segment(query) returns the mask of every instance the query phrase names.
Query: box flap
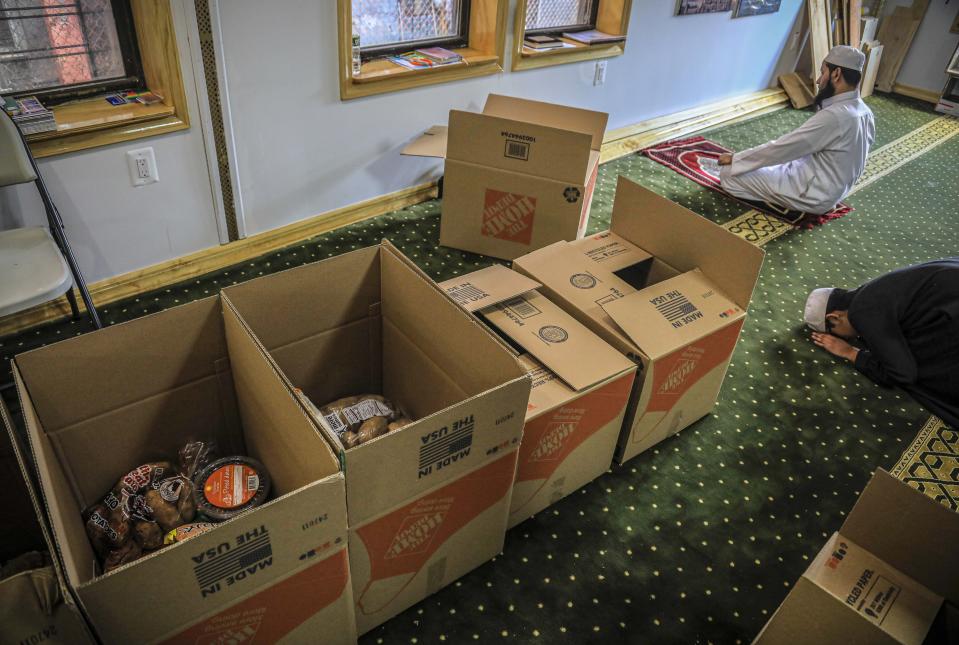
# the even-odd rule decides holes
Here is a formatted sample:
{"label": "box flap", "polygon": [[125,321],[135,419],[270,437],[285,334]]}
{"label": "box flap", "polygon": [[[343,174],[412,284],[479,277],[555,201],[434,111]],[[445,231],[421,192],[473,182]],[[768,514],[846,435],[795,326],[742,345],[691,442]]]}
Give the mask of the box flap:
{"label": "box flap", "polygon": [[580,251],[593,261],[598,263],[611,272],[615,272],[632,265],[651,260],[652,256],[644,250],[618,235],[609,231],[607,231],[570,242],[571,246]]}
{"label": "box flap", "polygon": [[[45,432],[52,435],[64,428],[213,375],[215,362],[228,356],[217,297],[213,296],[165,310],[162,316],[153,315],[107,327],[92,334],[71,338],[17,355],[17,361],[27,383]],[[149,338],[155,351],[144,349],[144,338]]]}
{"label": "box flap", "polygon": [[552,179],[574,186],[583,187],[590,156],[590,135],[551,127],[476,113],[452,110],[450,114],[447,151],[447,159],[461,161],[518,173]]}
{"label": "box flap", "polygon": [[954,546],[959,543],[959,515],[881,469],[877,469],[843,524],[840,533],[953,603],[959,604],[959,553]]}
{"label": "box flap", "polygon": [[591,134],[591,149],[597,151],[601,148],[608,120],[608,113],[588,110],[555,104],[494,94],[489,94],[483,112],[484,114],[549,126],[555,128]]}
{"label": "box flap", "polygon": [[835,532],[803,576],[833,596],[837,602],[842,603],[857,613],[861,619],[875,624],[898,642],[908,645],[921,645],[942,604],[943,598],[844,535]]}
{"label": "box flap", "polygon": [[512,265],[541,282],[548,289],[550,296],[567,303],[601,325],[628,345],[633,345],[622,330],[603,308],[603,304],[621,298],[637,290],[600,265],[591,261],[567,242],[558,242],[516,259]]}
{"label": "box flap", "polygon": [[[52,533],[42,496],[42,492],[30,449],[26,443],[26,438],[21,436],[15,429],[12,419],[1,397],[0,400],[0,431],[5,427],[10,439],[15,458],[18,464],[33,511],[40,527],[43,539],[51,556],[53,579],[59,592],[59,599],[65,603],[68,610],[76,617],[77,630],[82,628],[85,642],[94,642],[79,612],[78,603],[71,589],[67,586],[61,551]],[[19,373],[15,378],[19,381]],[[15,373],[17,368],[13,366]]]}
{"label": "box flap", "polygon": [[695,341],[745,315],[745,311],[726,296],[699,270],[692,270],[616,300],[604,303],[603,308],[637,345],[651,358],[656,358]]}
{"label": "box flap", "polygon": [[503,302],[481,312],[487,320],[527,350],[574,389],[581,390],[629,368],[632,363],[546,297],[534,291]]}
{"label": "box flap", "polygon": [[621,176],[618,182],[611,223],[611,230],[682,272],[699,268],[725,293],[741,307],[746,308],[759,275],[764,255],[760,248],[685,208]]}
{"label": "box flap", "polygon": [[491,306],[540,287],[539,283],[502,265],[495,264],[483,269],[439,283],[440,287],[456,302],[470,312]]}
{"label": "box flap", "polygon": [[417,156],[441,158],[446,158],[448,127],[443,125],[434,125],[427,130],[420,136],[415,139],[402,149],[401,154],[411,156]]}

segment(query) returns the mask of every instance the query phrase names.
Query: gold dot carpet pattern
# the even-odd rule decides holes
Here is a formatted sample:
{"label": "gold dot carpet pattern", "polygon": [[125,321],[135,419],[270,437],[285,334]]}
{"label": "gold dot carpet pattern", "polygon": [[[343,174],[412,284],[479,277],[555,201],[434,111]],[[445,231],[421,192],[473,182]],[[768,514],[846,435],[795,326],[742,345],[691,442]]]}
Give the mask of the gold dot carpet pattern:
{"label": "gold dot carpet pattern", "polygon": [[[766,242],[767,256],[742,335],[714,413],[622,466],[613,466],[608,473],[507,533],[504,553],[363,637],[362,643],[749,643],[853,504],[876,467],[893,468],[930,415],[901,391],[877,387],[849,366],[814,347],[800,321],[807,291],[820,286],[850,287],[899,266],[957,254],[959,239],[959,137],[951,137],[895,166],[848,198],[856,212],[812,230],[793,231]],[[230,269],[103,308],[102,317],[111,324],[214,293],[223,286],[358,248],[388,237],[435,279],[445,279],[490,264],[490,259],[438,246],[440,203],[434,200],[347,227]],[[626,176],[724,226],[742,216],[746,208],[640,156],[634,154],[603,165],[594,198],[590,231],[607,228],[617,176]],[[876,151],[941,118],[923,104],[877,94],[867,100],[877,119]],[[786,109],[707,133],[707,137],[735,150],[754,146],[797,127],[810,113]],[[84,322],[60,321],[0,340],[0,352],[6,356],[88,330]],[[918,482],[944,470],[930,462],[911,473]],[[941,460],[950,434],[926,447]]]}

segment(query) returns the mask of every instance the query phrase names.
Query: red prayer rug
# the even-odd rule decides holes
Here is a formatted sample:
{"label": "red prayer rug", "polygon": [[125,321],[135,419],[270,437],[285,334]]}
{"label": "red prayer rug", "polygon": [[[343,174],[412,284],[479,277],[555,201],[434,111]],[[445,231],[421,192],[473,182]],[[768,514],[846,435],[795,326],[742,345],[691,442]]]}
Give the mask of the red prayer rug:
{"label": "red prayer rug", "polygon": [[720,155],[732,151],[700,136],[685,139],[669,141],[643,149],[642,154],[705,187],[711,189],[752,208],[773,216],[791,225],[810,228],[844,216],[853,210],[850,206],[841,203],[828,213],[820,215],[794,210],[768,202],[743,199],[731,195],[721,187],[717,160]]}

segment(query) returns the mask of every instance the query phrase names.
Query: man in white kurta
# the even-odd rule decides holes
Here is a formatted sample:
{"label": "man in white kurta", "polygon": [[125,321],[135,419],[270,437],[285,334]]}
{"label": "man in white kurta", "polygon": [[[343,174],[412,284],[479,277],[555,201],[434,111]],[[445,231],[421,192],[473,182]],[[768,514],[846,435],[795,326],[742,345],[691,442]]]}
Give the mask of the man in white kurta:
{"label": "man in white kurta", "polygon": [[858,84],[866,57],[858,50],[848,46],[837,46],[830,51],[822,65],[817,100],[820,109],[799,128],[771,142],[740,152],[719,157],[721,186],[731,195],[744,199],[768,202],[794,210],[819,215],[829,212],[848,194],[862,173],[875,135],[874,115],[860,98]]}

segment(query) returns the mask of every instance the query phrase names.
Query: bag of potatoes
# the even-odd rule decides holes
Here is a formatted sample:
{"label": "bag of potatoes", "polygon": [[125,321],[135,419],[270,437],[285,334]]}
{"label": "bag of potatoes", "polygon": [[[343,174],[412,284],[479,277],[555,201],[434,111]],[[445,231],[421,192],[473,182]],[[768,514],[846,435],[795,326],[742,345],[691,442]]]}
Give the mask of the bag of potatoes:
{"label": "bag of potatoes", "polygon": [[345,447],[349,449],[411,423],[386,397],[374,394],[364,394],[358,396],[344,397],[319,408],[318,412],[329,428],[336,433]]}
{"label": "bag of potatoes", "polygon": [[171,462],[156,462],[142,465],[126,474],[103,499],[84,513],[86,531],[96,552],[103,561],[105,572],[138,558],[144,552],[163,547],[163,534],[194,519],[196,508],[193,483],[175,470]]}

